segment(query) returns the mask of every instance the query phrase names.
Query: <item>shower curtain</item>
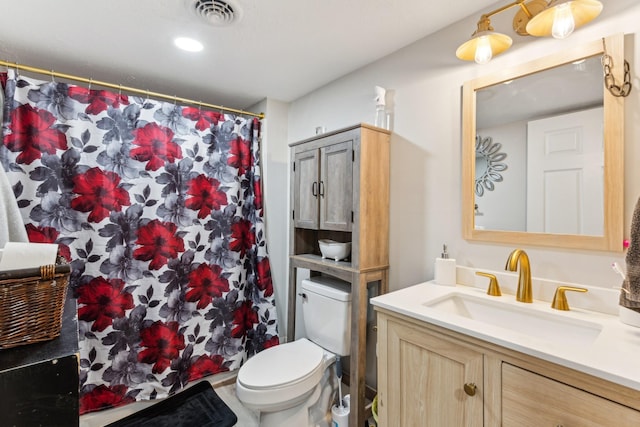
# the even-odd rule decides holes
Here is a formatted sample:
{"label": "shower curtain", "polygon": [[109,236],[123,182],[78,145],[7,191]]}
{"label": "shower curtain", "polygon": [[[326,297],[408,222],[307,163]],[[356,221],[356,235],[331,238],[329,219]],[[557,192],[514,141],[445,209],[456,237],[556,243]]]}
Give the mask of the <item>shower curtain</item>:
{"label": "shower curtain", "polygon": [[275,305],[263,223],[259,146],[260,121],[208,110],[52,81],[41,81],[9,71],[1,76],[5,96],[1,161],[8,175],[31,242],[55,242],[72,266],[71,288],[77,300],[80,356],[80,413],[85,413],[146,399],[170,396],[191,381],[219,372],[237,369],[249,356],[278,343]]}

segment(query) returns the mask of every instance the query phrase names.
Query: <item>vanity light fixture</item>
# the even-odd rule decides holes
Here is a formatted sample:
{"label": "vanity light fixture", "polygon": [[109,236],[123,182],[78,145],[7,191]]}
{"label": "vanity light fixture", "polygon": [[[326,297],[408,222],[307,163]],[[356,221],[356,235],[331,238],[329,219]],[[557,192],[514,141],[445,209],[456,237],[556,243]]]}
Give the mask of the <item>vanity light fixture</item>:
{"label": "vanity light fixture", "polygon": [[602,9],[602,4],[597,0],[517,0],[502,7],[482,15],[478,22],[476,31],[472,35],[471,39],[462,44],[456,51],[456,56],[462,60],[474,61],[480,64],[487,63],[495,56],[507,50],[512,44],[512,39],[508,35],[496,32],[491,25],[490,17],[516,6],[520,6],[513,19],[513,28],[516,33],[523,36],[531,35],[538,36],[547,36],[552,35],[557,38],[564,38],[571,34],[574,29],[589,22],[599,15]]}

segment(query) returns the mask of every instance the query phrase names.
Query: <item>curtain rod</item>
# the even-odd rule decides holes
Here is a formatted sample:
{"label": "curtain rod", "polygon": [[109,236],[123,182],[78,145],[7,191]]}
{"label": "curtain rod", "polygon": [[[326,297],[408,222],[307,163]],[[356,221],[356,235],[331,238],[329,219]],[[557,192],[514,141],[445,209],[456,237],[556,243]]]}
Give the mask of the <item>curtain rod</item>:
{"label": "curtain rod", "polygon": [[264,119],[265,113],[257,113],[211,104],[189,99],[164,94],[106,82],[86,78],[39,68],[6,61],[0,59],[0,66],[42,74],[60,78],[82,82],[91,85],[95,85],[148,96],[151,96],[185,104],[190,104],[209,108],[213,109],[222,110],[238,114],[252,116]]}

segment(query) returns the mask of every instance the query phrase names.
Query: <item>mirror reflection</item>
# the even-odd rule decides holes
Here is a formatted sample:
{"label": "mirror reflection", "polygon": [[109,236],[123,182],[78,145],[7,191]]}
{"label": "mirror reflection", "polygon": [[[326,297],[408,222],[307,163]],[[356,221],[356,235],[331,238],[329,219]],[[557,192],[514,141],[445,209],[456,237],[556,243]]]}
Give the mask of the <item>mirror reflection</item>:
{"label": "mirror reflection", "polygon": [[[476,94],[476,204],[483,215],[476,218],[475,227],[482,229],[572,234],[603,235],[603,109],[602,68],[599,55],[532,74],[478,90]],[[487,157],[482,155],[488,143],[479,138],[499,140],[509,153],[511,170],[503,176],[510,182],[495,188],[493,194],[487,194],[483,189],[494,190],[493,182],[503,181],[502,174],[487,175]],[[485,177],[478,182],[479,172]]]}
{"label": "mirror reflection", "polygon": [[[463,235],[466,240],[585,249],[622,251],[624,160],[624,98],[614,97],[604,86],[601,60],[605,51],[618,65],[616,79],[622,80],[624,36],[620,34],[572,48],[555,54],[480,77],[465,83],[463,87]],[[497,151],[506,155],[495,163],[503,165],[489,177],[489,158],[478,150],[484,139],[500,146]]]}
{"label": "mirror reflection", "polygon": [[494,143],[491,137],[483,137],[479,135],[476,137],[475,154],[475,195],[481,198],[486,191],[493,191],[495,187],[494,183],[501,182],[503,179],[501,172],[507,169],[507,164],[502,162],[506,157],[506,153],[501,152],[502,144],[498,143]]}

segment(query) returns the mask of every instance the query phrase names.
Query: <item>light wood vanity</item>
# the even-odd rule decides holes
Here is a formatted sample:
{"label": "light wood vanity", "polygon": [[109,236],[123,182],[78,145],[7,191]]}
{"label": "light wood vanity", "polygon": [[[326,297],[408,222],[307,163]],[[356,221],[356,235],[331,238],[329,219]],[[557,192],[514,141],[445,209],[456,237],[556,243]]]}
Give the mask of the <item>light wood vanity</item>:
{"label": "light wood vanity", "polygon": [[[625,338],[616,348],[615,340],[610,341],[605,328],[617,328],[617,318],[604,326],[602,338],[607,342],[604,349],[595,342],[592,352],[599,359],[608,359],[603,370],[611,372],[612,381],[585,363],[592,355],[563,364],[555,363],[535,349],[532,338],[532,350],[528,350],[526,340],[515,345],[500,345],[500,336],[491,342],[444,325],[437,319],[432,323],[409,314],[413,307],[388,308],[396,302],[387,297],[382,307],[374,299],[378,328],[378,410],[380,426],[464,426],[565,427],[640,426],[640,388],[636,381],[640,376],[639,354],[634,356],[635,347],[640,348],[640,330],[619,324]],[[418,293],[407,293],[417,307],[416,296],[424,293],[428,286],[423,286]],[[492,327],[475,324],[476,329],[493,335]],[[572,350],[562,351],[563,343],[555,347],[564,358]],[[625,368],[613,373],[610,367],[619,363]],[[629,369],[629,379],[621,375]],[[573,346],[569,338],[565,346]]]}

